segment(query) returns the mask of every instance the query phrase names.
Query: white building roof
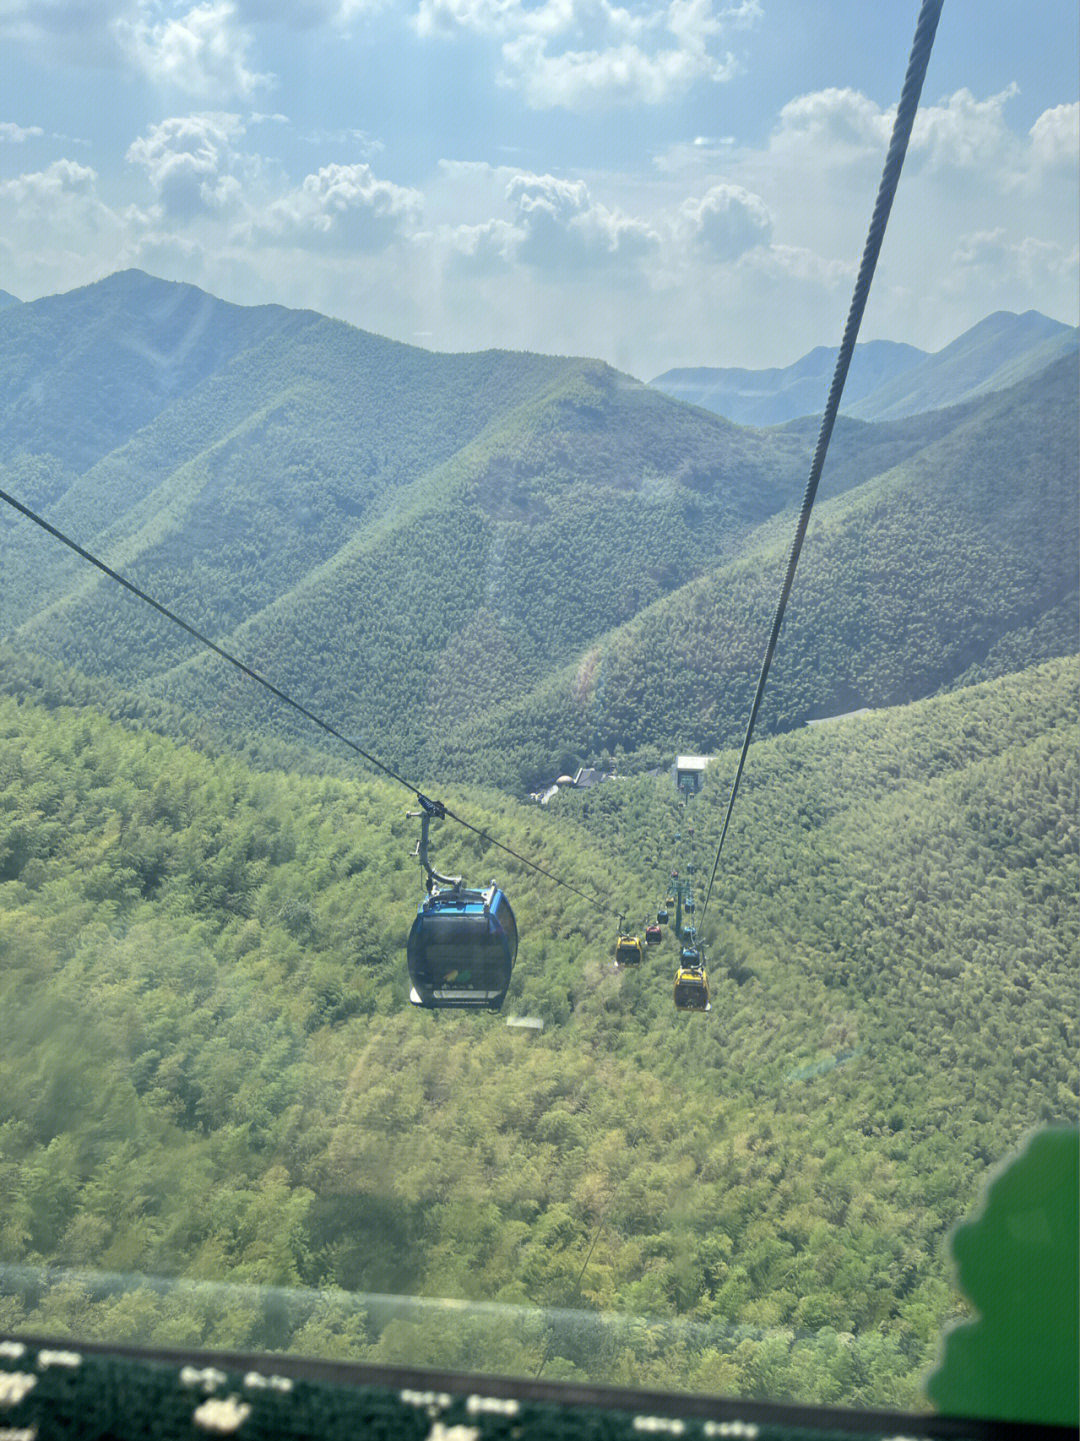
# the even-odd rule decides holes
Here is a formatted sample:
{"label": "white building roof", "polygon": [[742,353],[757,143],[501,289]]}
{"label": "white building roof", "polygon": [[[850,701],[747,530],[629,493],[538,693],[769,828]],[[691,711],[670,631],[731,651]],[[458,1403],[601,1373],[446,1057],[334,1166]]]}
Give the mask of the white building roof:
{"label": "white building roof", "polygon": [[712,758],[708,756],[692,755],[681,755],[676,757],[676,771],[704,771]]}

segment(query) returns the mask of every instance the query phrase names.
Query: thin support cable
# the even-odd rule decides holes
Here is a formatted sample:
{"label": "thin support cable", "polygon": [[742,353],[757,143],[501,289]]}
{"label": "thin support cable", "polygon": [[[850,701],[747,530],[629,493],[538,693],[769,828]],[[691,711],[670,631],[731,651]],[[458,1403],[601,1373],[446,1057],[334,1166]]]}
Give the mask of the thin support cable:
{"label": "thin support cable", "polygon": [[727,807],[711,876],[700,918],[703,927],[743,770],[786,608],[823,467],[909,141],[944,0],[923,0],[889,147],[820,430],[787,567]]}
{"label": "thin support cable", "polygon": [[417,787],[293,697],[209,638],[195,627],[132,582],[5,490],[0,489],[0,499],[192,637],[323,731],[341,742],[379,771],[408,790],[425,807],[437,805],[437,812],[454,821],[486,843],[504,852],[559,886],[567,889],[605,913],[613,912],[612,907],[560,878],[441,804],[430,802]]}

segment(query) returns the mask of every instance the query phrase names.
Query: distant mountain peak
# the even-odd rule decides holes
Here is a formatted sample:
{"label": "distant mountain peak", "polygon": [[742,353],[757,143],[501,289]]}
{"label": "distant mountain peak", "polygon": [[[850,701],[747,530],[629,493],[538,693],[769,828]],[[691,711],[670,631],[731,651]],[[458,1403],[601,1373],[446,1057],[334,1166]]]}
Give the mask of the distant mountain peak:
{"label": "distant mountain peak", "polygon": [[[842,413],[861,420],[890,420],[954,404],[1009,385],[1041,369],[1078,344],[1076,330],[1035,310],[1016,313],[1003,309],[989,314],[936,353],[930,353],[896,342],[877,340],[857,344],[844,393]],[[704,367],[670,370],[650,383],[674,398],[703,407],[742,424],[761,426],[779,424],[822,410],[838,352],[837,348],[818,346],[787,367],[760,370]]]}

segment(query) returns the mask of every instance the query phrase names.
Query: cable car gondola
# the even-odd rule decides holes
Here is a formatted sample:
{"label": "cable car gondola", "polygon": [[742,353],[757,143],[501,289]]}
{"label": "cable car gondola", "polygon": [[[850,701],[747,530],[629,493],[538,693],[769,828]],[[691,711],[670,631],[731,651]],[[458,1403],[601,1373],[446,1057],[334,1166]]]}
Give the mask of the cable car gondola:
{"label": "cable car gondola", "polygon": [[647,926],[645,933],[645,937],[646,945],[650,946],[662,943],[663,933],[659,923],[653,925]]}
{"label": "cable car gondola", "polygon": [[639,937],[635,935],[620,933],[617,940],[615,955],[615,964],[618,968],[640,964],[642,960],[642,944]]}
{"label": "cable car gondola", "polygon": [[706,969],[702,962],[695,965],[681,964],[676,973],[673,990],[674,1002],[677,1009],[681,1010],[707,1012],[711,1010],[710,992]]}
{"label": "cable car gondola", "polygon": [[484,891],[455,888],[434,891],[419,907],[408,939],[407,956],[411,983],[410,1000],[416,1006],[431,1009],[449,1008],[500,1010],[508,988],[517,952],[518,934],[514,916],[506,895],[493,883]]}
{"label": "cable car gondola", "polygon": [[425,872],[428,895],[419,907],[407,941],[407,960],[411,986],[409,999],[413,1005],[428,1009],[500,1010],[509,986],[518,947],[518,931],[509,900],[493,880],[486,889],[465,888],[460,878],[443,876],[433,870],[428,859],[428,832],[431,815],[441,816],[442,807],[421,797],[421,835],[416,851]]}
{"label": "cable car gondola", "polygon": [[657,924],[661,926],[667,925],[669,922],[669,913],[666,907],[661,907],[657,913]]}

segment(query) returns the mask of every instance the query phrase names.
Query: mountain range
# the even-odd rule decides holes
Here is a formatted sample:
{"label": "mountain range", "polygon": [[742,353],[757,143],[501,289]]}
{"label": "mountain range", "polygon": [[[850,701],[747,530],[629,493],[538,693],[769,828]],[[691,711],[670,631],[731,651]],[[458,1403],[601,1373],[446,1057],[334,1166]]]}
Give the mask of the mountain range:
{"label": "mountain range", "polygon": [[[581,760],[622,753],[632,767],[687,743],[707,750],[734,740],[761,650],[818,424],[811,417],[762,431],[689,407],[597,361],[499,352],[445,356],[398,344],[309,312],[230,306],[198,290],[129,271],[69,294],[7,308],[0,323],[0,453],[4,486],[229,649],[394,764],[528,786]],[[1024,378],[953,406],[889,421],[839,421],[762,723],[778,730],[857,705],[895,704],[1074,648],[1076,356],[1024,375],[1028,350],[1011,364]],[[11,644],[209,717],[226,732],[311,738],[289,713],[25,521],[5,514],[0,623]],[[983,329],[1000,371],[1010,363],[994,316]]]}
{"label": "mountain range", "polygon": [[[1034,311],[1022,313],[998,312],[985,318],[943,349],[931,354],[906,344],[877,340],[857,345],[845,385],[842,413],[868,421],[894,419],[962,402],[1015,383],[1078,348],[1078,331]],[[651,384],[669,395],[747,425],[770,426],[823,410],[839,350],[820,346],[786,368],[757,370],[715,368],[673,369],[655,378]]]}

